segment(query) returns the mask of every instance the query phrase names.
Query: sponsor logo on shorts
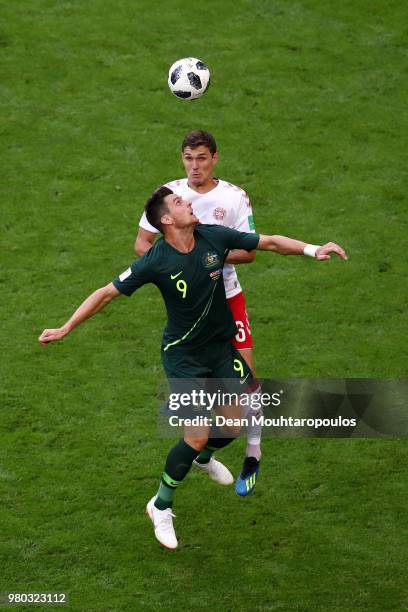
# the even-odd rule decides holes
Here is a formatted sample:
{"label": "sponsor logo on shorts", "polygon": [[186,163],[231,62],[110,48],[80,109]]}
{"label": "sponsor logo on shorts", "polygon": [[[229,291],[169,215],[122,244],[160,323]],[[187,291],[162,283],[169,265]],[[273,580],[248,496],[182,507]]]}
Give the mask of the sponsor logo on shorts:
{"label": "sponsor logo on shorts", "polygon": [[220,269],[214,271],[210,273],[210,277],[214,280],[217,280],[221,275],[222,271],[221,267]]}

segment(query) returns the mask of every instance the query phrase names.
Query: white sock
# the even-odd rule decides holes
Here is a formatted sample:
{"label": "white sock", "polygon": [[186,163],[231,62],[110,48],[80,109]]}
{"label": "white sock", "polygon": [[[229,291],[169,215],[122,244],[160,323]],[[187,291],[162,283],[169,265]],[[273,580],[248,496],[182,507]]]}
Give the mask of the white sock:
{"label": "white sock", "polygon": [[246,457],[253,457],[259,461],[260,461],[262,455],[260,446],[260,442],[256,444],[249,443],[249,439],[248,442],[246,449]]}
{"label": "white sock", "polygon": [[[260,445],[261,441],[262,425],[253,423],[252,417],[261,417],[263,413],[262,408],[258,408],[259,404],[256,409],[250,408],[249,409],[246,415],[249,423],[246,427],[247,435],[247,440],[246,457],[253,457],[259,461],[261,458],[261,450]],[[258,389],[253,393],[255,397],[261,392],[261,388],[259,386]]]}

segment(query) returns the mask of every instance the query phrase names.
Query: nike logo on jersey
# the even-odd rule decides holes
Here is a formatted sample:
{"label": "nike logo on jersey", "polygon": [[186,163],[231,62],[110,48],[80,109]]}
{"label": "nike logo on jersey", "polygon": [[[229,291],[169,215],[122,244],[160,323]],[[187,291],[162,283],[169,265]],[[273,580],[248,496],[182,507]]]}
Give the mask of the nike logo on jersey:
{"label": "nike logo on jersey", "polygon": [[182,272],[181,270],[178,274],[172,275],[170,276],[172,280],[173,280],[182,274]]}

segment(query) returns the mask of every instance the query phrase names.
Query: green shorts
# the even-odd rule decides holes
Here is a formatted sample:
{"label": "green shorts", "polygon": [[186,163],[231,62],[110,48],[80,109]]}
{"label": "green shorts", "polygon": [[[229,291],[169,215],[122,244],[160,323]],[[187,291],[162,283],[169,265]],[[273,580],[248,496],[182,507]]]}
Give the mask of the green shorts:
{"label": "green shorts", "polygon": [[[233,397],[238,397],[252,392],[259,384],[257,380],[253,378],[251,370],[236,348],[228,341],[210,341],[198,350],[187,347],[173,347],[167,352],[162,351],[162,361],[168,380],[168,388],[167,402],[162,408],[162,414],[166,418],[176,414],[179,419],[191,419],[198,416],[207,417],[229,404],[229,410],[237,410],[236,414],[230,411],[230,417],[241,415],[239,406],[234,406]],[[195,401],[194,397],[200,397],[203,392],[207,398],[209,394],[216,398],[210,412],[205,400]],[[224,433],[216,436],[214,429],[211,437],[225,437]],[[170,403],[170,398],[172,402],[177,400],[176,407]],[[183,396],[186,402],[181,405],[180,401]],[[226,393],[230,399],[226,400]]]}
{"label": "green shorts", "polygon": [[162,351],[162,361],[167,377],[171,379],[178,378],[190,379],[191,378],[206,379],[210,378],[223,379],[238,379],[250,383],[252,379],[252,373],[246,362],[230,341],[217,341],[213,340],[198,349],[184,346],[177,346],[173,347],[167,352]]}

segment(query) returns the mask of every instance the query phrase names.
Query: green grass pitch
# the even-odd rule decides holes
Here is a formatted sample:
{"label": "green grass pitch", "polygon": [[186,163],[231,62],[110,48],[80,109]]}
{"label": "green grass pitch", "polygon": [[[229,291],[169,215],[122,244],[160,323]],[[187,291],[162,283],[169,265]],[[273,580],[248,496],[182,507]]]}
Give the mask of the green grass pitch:
{"label": "green grass pitch", "polygon": [[[129,301],[123,297],[60,344],[41,349],[36,339],[44,327],[59,326],[87,295],[124,269],[133,257],[133,242],[141,209],[148,194],[160,183],[183,175],[178,155],[181,138],[190,129],[203,128],[215,133],[220,153],[219,176],[243,186],[252,198],[257,229],[320,242],[333,239],[348,249],[350,261],[318,264],[306,258],[285,258],[261,253],[254,264],[240,268],[254,334],[256,367],[261,377],[341,377],[402,378],[406,373],[406,263],[407,5],[403,0],[286,0],[209,0],[201,5],[174,0],[153,3],[145,0],[0,1],[1,301],[2,376],[0,422],[0,591],[69,591],[71,611],[223,610],[325,612],[407,610],[407,444],[402,440],[265,440],[261,477],[255,495],[243,500],[192,472],[178,492],[175,507],[180,548],[172,554],[159,548],[143,508],[156,488],[170,441],[157,439],[155,385],[162,373],[159,349],[165,315],[157,290],[147,286]],[[202,99],[188,104],[171,96],[166,85],[167,69],[177,58],[189,55],[204,59],[212,70],[212,86]],[[245,442],[239,440],[221,454],[235,474],[240,465]]]}

